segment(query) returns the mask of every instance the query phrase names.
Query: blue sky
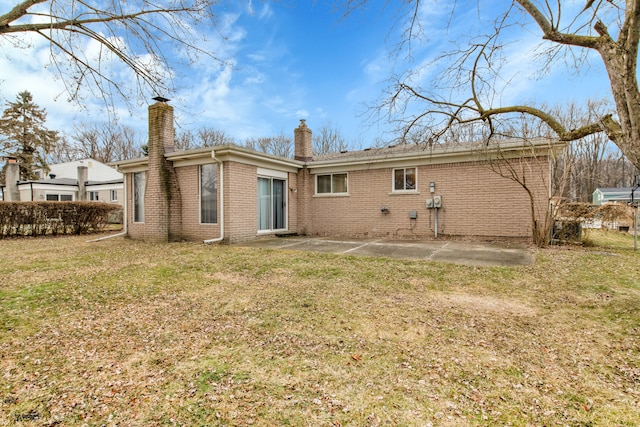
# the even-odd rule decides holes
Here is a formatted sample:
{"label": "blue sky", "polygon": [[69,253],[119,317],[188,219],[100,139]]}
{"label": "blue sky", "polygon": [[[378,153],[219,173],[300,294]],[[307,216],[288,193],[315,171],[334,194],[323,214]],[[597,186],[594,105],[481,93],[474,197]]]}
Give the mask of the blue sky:
{"label": "blue sky", "polygon": [[[429,37],[422,43],[414,43],[412,60],[393,61],[388,49],[399,40],[401,28],[397,23],[396,1],[371,0],[368,7],[344,18],[330,0],[304,1],[283,0],[278,2],[245,0],[239,2],[225,1],[217,8],[218,30],[228,38],[223,43],[212,30],[208,35],[210,41],[204,46],[233,65],[228,66],[203,58],[192,66],[177,68],[174,83],[178,92],[170,97],[175,108],[178,130],[196,130],[205,126],[223,130],[242,144],[246,138],[284,134],[291,137],[301,118],[314,130],[328,124],[339,131],[355,148],[371,146],[376,138],[391,139],[390,127],[383,122],[367,120],[365,107],[379,100],[390,76],[429,61],[457,40],[487,24],[494,18],[493,12],[505,4],[501,1],[479,1],[486,7],[481,15],[478,9],[462,10],[458,21],[446,26],[449,2],[437,0],[424,1],[421,16]],[[49,50],[42,41],[33,38],[31,48],[17,49],[0,39],[0,100],[13,100],[20,90],[30,90],[37,104],[47,109],[50,128],[68,132],[78,122],[99,122],[105,118],[104,107],[98,99],[85,99],[82,109],[66,100],[61,82],[55,79],[53,70],[46,68]],[[537,79],[531,49],[538,44],[540,34],[531,26],[527,31],[519,31],[510,35],[510,63],[506,68],[515,78],[501,96],[500,103],[518,103],[544,100],[551,104],[602,98],[608,95],[607,78],[596,58],[587,74],[567,77],[563,63],[558,63],[544,79]],[[118,102],[120,123],[136,128],[142,136],[146,133],[146,105],[140,105],[130,111]],[[16,1],[0,0],[0,13],[6,11]],[[421,77],[426,83],[436,70],[427,67]],[[120,65],[114,64],[113,71],[127,76]],[[583,7],[584,1],[576,1],[573,8]]]}

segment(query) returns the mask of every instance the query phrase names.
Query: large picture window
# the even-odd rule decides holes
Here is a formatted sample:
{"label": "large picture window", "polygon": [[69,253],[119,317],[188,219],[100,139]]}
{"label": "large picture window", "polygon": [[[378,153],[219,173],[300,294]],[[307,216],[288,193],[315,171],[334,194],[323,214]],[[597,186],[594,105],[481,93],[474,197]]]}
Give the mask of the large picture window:
{"label": "large picture window", "polygon": [[137,172],[133,174],[133,194],[134,216],[134,222],[144,222],[144,201],[146,181],[146,172]]}
{"label": "large picture window", "polygon": [[414,166],[410,168],[399,168],[393,170],[393,191],[417,191],[417,170]]}
{"label": "large picture window", "polygon": [[316,194],[348,194],[348,178],[346,173],[340,173],[336,174],[316,175]]}
{"label": "large picture window", "polygon": [[215,164],[206,164],[200,166],[200,223],[213,224],[217,223],[217,168]]}

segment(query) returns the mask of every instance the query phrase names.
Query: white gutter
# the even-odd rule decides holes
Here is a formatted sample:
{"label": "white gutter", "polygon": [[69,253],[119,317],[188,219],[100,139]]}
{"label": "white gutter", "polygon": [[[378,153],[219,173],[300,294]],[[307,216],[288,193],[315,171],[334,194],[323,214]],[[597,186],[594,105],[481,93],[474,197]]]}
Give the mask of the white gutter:
{"label": "white gutter", "polygon": [[[126,236],[128,232],[128,204],[127,195],[128,197],[127,188],[128,183],[127,174],[123,173],[123,199],[124,197],[123,204],[123,232]],[[118,170],[118,168],[115,169]]]}
{"label": "white gutter", "polygon": [[216,158],[215,152],[213,149],[211,152],[211,156],[220,166],[220,237],[212,239],[204,240],[205,244],[221,242],[224,238],[224,177],[224,171],[223,162]]}

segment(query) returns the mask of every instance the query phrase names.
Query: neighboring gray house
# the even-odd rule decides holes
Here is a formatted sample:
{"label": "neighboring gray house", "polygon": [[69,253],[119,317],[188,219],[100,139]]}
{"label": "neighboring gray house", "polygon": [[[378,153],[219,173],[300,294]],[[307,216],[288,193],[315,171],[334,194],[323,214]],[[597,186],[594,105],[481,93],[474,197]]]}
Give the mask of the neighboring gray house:
{"label": "neighboring gray house", "polygon": [[[47,177],[42,170],[35,171],[41,179],[21,181],[10,179],[11,173],[7,172],[7,182],[2,186],[3,200],[20,201],[63,201],[86,200],[99,201],[123,205],[124,196],[123,191],[123,175],[113,168],[94,159],[83,159],[70,162],[51,165]],[[9,159],[7,166],[17,168],[17,164]]]}
{"label": "neighboring gray house", "polygon": [[[592,203],[595,205],[601,205],[607,202],[626,203],[630,203],[631,199],[632,187],[621,187],[619,188],[597,188],[592,195]],[[640,189],[636,189],[634,193],[634,199],[636,202],[640,201]]]}

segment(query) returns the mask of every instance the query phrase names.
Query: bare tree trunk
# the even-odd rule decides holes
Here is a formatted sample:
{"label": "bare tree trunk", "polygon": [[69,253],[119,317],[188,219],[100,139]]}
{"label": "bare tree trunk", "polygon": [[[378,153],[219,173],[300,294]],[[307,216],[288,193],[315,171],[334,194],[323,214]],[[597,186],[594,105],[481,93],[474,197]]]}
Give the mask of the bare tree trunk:
{"label": "bare tree trunk", "polygon": [[[636,76],[637,72],[638,48],[640,40],[640,0],[626,0],[626,6],[619,9],[625,15],[616,41],[612,38],[606,25],[597,18],[597,10],[603,2],[599,2],[595,7],[592,20],[593,28],[599,36],[583,35],[562,32],[558,28],[558,22],[550,21],[538,6],[529,0],[515,0],[519,5],[533,18],[544,33],[543,38],[561,45],[579,47],[598,51],[606,68],[618,116],[617,121],[609,115],[602,118],[600,123],[610,138],[636,167],[640,167],[640,93]],[[593,6],[593,2],[588,2],[585,10]]]}
{"label": "bare tree trunk", "polygon": [[[637,43],[633,44],[635,49],[620,47],[612,42],[606,42],[599,50],[609,76],[611,88],[618,114],[619,128],[612,119],[603,121],[609,137],[621,150],[633,164],[640,167],[640,93],[636,76]],[[628,60],[627,57],[633,57],[633,61]]]}

